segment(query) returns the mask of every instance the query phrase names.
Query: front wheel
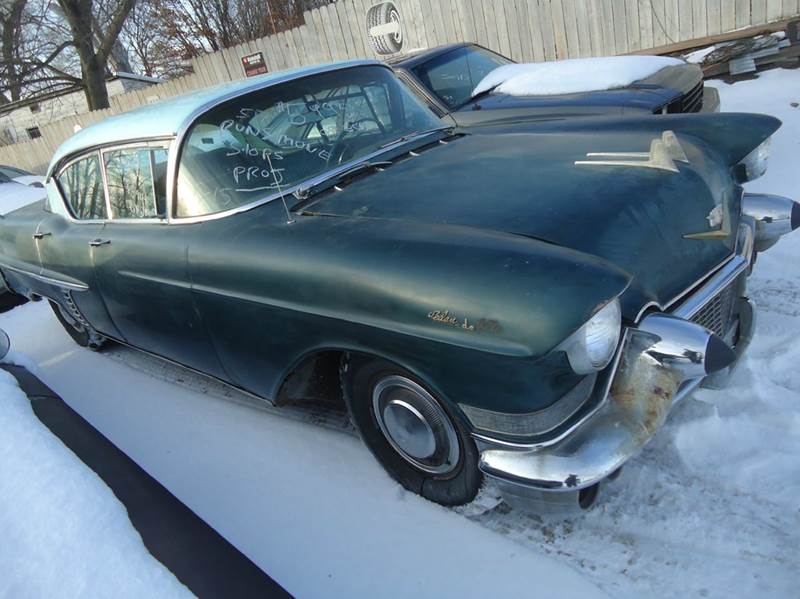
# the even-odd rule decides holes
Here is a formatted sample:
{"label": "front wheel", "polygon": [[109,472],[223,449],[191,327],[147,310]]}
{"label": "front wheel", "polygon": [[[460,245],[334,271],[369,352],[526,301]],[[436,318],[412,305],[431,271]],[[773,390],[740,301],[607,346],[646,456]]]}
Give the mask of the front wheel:
{"label": "front wheel", "polygon": [[385,361],[355,355],[348,364],[343,376],[344,396],[352,419],[366,445],[391,476],[407,489],[440,504],[449,506],[465,504],[473,500],[481,485],[481,474],[478,468],[478,451],[467,430],[434,395],[409,373]]}

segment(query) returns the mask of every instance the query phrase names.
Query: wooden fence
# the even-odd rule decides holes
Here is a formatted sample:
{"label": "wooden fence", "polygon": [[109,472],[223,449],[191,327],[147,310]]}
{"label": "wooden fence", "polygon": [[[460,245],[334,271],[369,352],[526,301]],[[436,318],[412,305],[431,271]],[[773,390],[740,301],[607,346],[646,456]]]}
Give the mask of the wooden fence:
{"label": "wooden fence", "polygon": [[[800,0],[393,0],[400,12],[404,38],[403,51],[462,41],[475,41],[521,62],[532,62],[631,53],[778,21],[800,15]],[[306,24],[293,29],[193,59],[194,74],[164,83],[112,97],[110,109],[74,116],[40,128],[43,137],[35,140],[0,148],[0,164],[10,164],[42,173],[56,147],[71,134],[76,125],[85,126],[106,116],[196,89],[243,77],[242,56],[261,51],[270,71],[318,63],[357,58],[379,58],[366,39],[365,13],[378,0],[339,0],[304,14]]]}

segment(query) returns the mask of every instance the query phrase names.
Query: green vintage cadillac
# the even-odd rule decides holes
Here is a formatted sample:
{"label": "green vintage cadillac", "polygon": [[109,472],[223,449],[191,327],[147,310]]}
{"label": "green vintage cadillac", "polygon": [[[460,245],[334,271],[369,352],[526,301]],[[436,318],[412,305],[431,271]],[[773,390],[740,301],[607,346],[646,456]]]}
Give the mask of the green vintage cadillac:
{"label": "green vintage cadillac", "polygon": [[79,131],[55,153],[47,174],[47,201],[6,214],[0,222],[0,267],[9,289],[33,299],[46,298],[75,342],[95,350],[111,339],[171,360],[279,404],[343,399],[363,440],[389,473],[408,489],[445,505],[472,501],[485,476],[495,481],[508,500],[540,507],[591,506],[600,482],[612,476],[656,434],[674,403],[701,384],[722,385],[751,339],[755,314],[744,287],[756,255],[800,224],[800,206],[784,197],[743,193],[741,184],[764,173],[769,137],[781,124],[774,118],[751,114],[676,115],[563,120],[462,130],[445,127],[380,62],[358,61],[277,73],[195,93],[116,116]]}

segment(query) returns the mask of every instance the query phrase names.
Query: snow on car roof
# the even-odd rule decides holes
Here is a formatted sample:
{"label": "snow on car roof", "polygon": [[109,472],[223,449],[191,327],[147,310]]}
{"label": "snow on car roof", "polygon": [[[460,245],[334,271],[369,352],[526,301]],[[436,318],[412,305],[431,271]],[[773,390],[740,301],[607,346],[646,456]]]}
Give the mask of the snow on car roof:
{"label": "snow on car roof", "polygon": [[224,99],[306,76],[358,66],[373,65],[387,67],[383,63],[373,60],[353,60],[279,71],[251,78],[238,80],[196,91],[142,107],[110,117],[80,130],[70,137],[55,151],[48,169],[48,177],[61,161],[70,155],[90,147],[129,140],[146,139],[172,136],[199,111]]}
{"label": "snow on car roof", "polygon": [[516,96],[530,96],[553,95],[603,90],[625,87],[636,81],[643,79],[667,67],[684,64],[682,60],[670,57],[654,56],[614,56],[601,58],[577,59],[539,63],[513,64],[503,65],[492,71],[481,80],[473,91],[472,96],[491,90],[495,92]]}

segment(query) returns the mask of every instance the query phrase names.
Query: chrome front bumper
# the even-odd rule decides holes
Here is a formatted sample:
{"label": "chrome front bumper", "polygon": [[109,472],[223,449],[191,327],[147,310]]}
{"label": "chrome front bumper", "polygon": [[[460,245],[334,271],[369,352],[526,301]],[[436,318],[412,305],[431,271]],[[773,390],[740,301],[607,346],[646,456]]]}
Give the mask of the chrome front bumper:
{"label": "chrome front bumper", "polygon": [[585,418],[566,434],[549,444],[528,445],[497,442],[482,437],[479,444],[481,451],[479,467],[487,477],[495,482],[508,502],[540,508],[545,504],[569,503],[556,496],[589,490],[614,473],[650,441],[662,425],[673,406],[701,384],[717,387],[731,374],[751,340],[755,324],[754,305],[745,297],[738,297],[736,324],[729,342],[734,347],[724,346],[723,353],[727,352],[724,368],[708,368],[706,360],[711,352],[709,340],[719,345],[720,339],[691,321],[717,294],[746,275],[754,249],[754,228],[751,224],[743,229],[737,253],[702,286],[668,314],[657,313],[644,318],[637,326],[626,329],[615,360],[611,366],[610,384],[604,400],[591,415]]}
{"label": "chrome front bumper", "polygon": [[[502,448],[485,446],[481,454],[480,467],[484,474],[495,481],[503,493],[525,497],[531,491],[549,492],[578,491],[594,485],[605,479],[638,453],[663,424],[672,406],[706,380],[713,380],[716,375],[686,378],[655,350],[652,334],[635,329],[629,329],[620,351],[620,362],[607,397],[594,414],[557,443],[543,447],[526,449],[521,446]],[[751,338],[755,322],[753,304],[746,298],[741,298],[739,341],[735,348],[738,362]],[[720,372],[726,376],[733,370],[735,363]]]}

